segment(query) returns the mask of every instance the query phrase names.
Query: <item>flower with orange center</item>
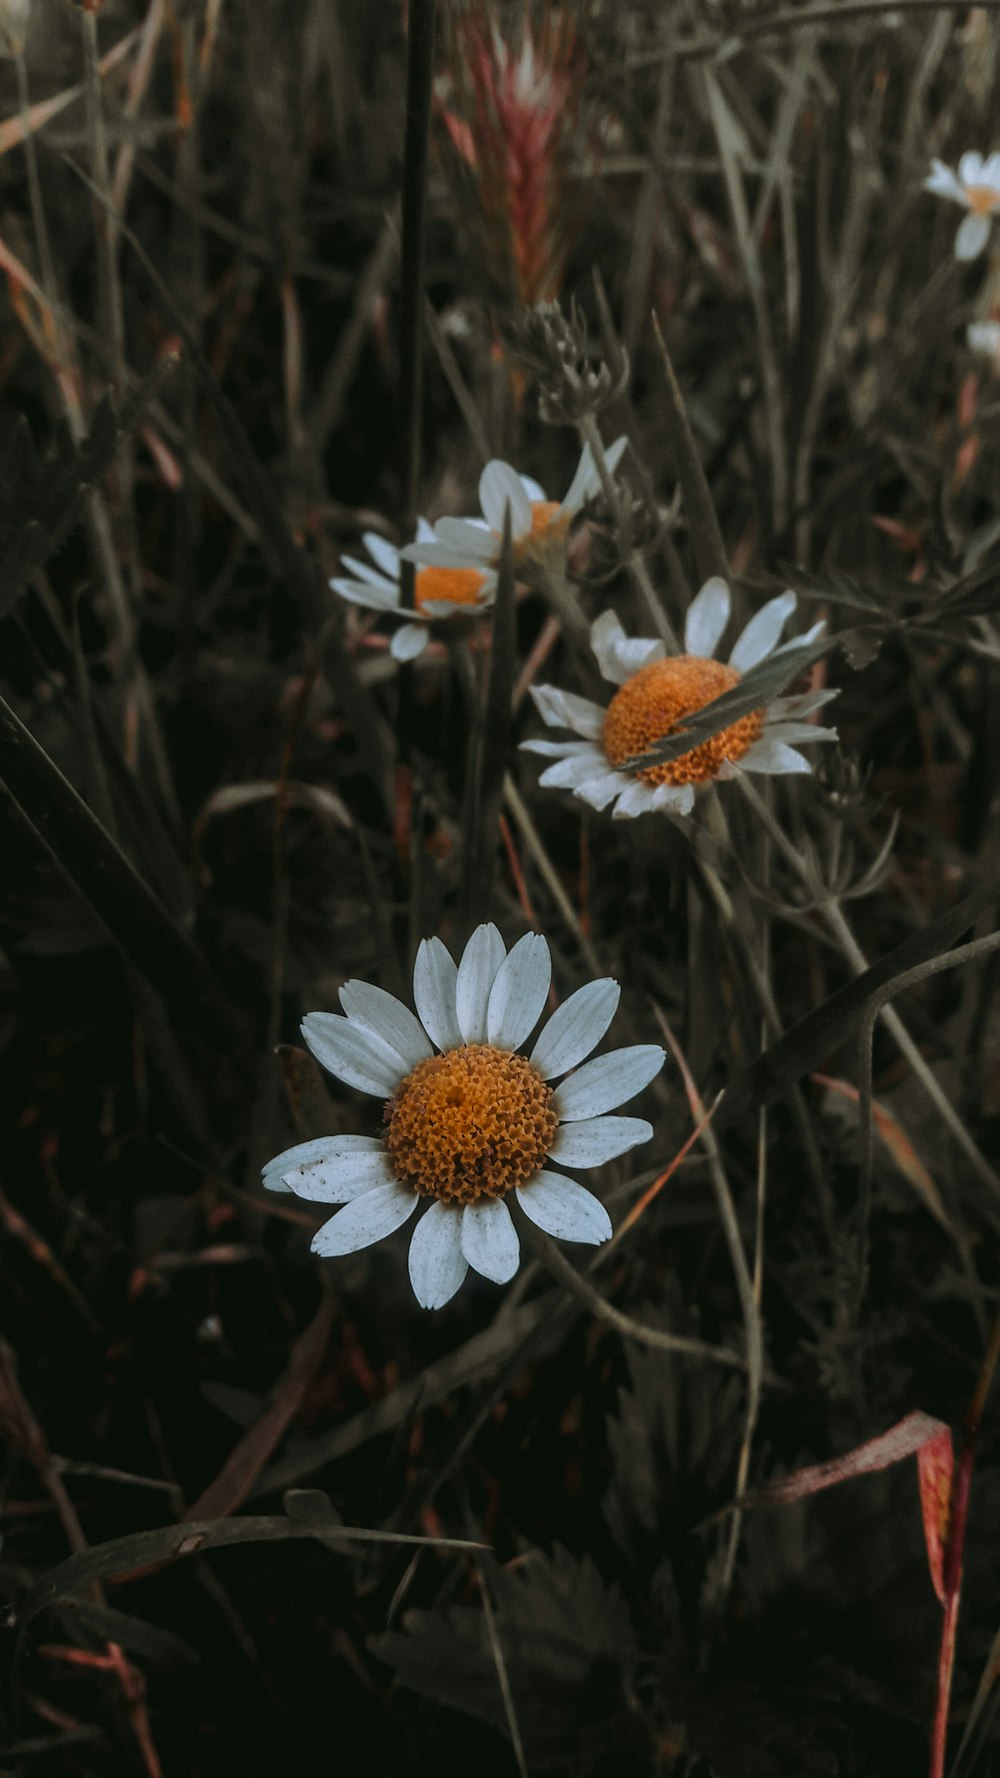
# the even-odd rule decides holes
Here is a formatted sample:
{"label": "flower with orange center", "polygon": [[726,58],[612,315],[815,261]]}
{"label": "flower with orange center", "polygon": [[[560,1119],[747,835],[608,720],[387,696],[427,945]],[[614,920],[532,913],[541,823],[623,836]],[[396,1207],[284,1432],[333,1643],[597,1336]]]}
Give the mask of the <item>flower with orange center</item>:
{"label": "flower with orange center", "polygon": [[711,658],[730,617],[730,594],[724,582],[716,577],[707,582],[690,606],[685,625],[684,654],[669,658],[659,639],[628,639],[614,613],[606,612],[592,625],[591,640],[603,676],[619,687],[607,708],[552,686],[533,687],[532,697],[547,726],[573,729],[580,739],[571,741],[528,740],[521,746],[555,760],[539,777],[542,786],[568,788],[597,810],[614,803],[613,815],[619,819],[658,809],[679,815],[690,815],[699,786],[747,771],[773,774],[807,772],[812,768],[794,743],[836,739],[835,730],[819,728],[806,719],[836,693],[825,691],[778,698],[746,714],[672,759],[628,766],[666,737],[683,732],[686,721],[738,685],[745,671],[772,655],[806,646],[822,631],[822,623],[791,643],[780,644],[781,633],[797,602],[791,591],[772,599],[749,621],[725,664]]}
{"label": "flower with orange center", "polygon": [[[364,532],[363,540],[374,565],[345,555],[342,564],[352,571],[353,578],[339,576],[330,581],[332,589],[349,602],[409,620],[394,632],[389,648],[397,661],[413,660],[426,646],[431,621],[478,615],[492,603],[497,578],[488,566],[462,565],[433,565],[421,567],[415,575],[415,609],[410,613],[401,608],[400,551],[376,533]],[[417,540],[428,544],[435,534],[425,519],[418,520]]]}
{"label": "flower with orange center", "polygon": [[[683,720],[740,683],[739,671],[716,661],[685,655],[653,661],[630,677],[613,698],[603,719],[602,742],[606,758],[617,768],[683,726]],[[639,769],[634,775],[645,784],[696,784],[714,780],[723,761],[738,762],[760,736],[764,723],[764,711],[755,711],[670,762]]]}
{"label": "flower with orange center", "polygon": [[493,1282],[504,1283],[518,1270],[520,1251],[512,1204],[549,1235],[597,1245],[611,1236],[611,1222],[601,1201],[562,1170],[597,1167],[649,1139],[653,1129],[642,1119],[605,1114],[645,1088],[662,1067],[666,1054],[659,1045],[634,1045],[585,1061],[612,1023],[621,990],[610,978],[580,987],[547,1019],[528,1054],[522,1052],[549,998],[551,960],[545,938],[527,933],[508,953],[495,926],[483,924],[473,933],[457,966],[439,938],[421,942],[414,969],[413,996],[418,1016],[382,988],[351,980],[339,991],[343,1014],[312,1013],[303,1023],[304,1039],[321,1063],[342,1081],[384,1100],[383,1137],[343,1135],[297,1144],[264,1167],[265,1186],[342,1208],[316,1232],[312,1250],[325,1258],[358,1251],[398,1228],[423,1206],[409,1248],[409,1277],[422,1307],[441,1307],[455,1294],[471,1267]]}
{"label": "flower with orange center", "polygon": [[[510,511],[512,548],[515,567],[524,572],[535,563],[563,552],[574,516],[601,490],[601,480],[589,446],[585,446],[568,492],[561,502],[550,501],[539,484],[501,460],[491,460],[481,475],[479,489],[482,517],[470,519],[442,518],[437,523],[429,540],[419,540],[402,551],[402,556],[419,564],[455,569],[478,569],[495,575],[499,562],[506,511]],[[608,473],[614,473],[628,442],[621,436],[604,452]]]}
{"label": "flower with orange center", "polygon": [[955,257],[961,260],[971,260],[982,252],[988,241],[992,219],[1000,210],[1000,153],[993,153],[985,159],[979,153],[972,151],[963,154],[959,162],[957,174],[938,159],[932,160],[932,171],[923,183],[925,189],[962,205],[968,212],[957,230],[954,246]]}
{"label": "flower with orange center", "polygon": [[429,567],[418,570],[415,576],[415,603],[417,612],[422,613],[435,604],[445,604],[459,606],[476,606],[480,603],[488,576],[475,570],[438,568]]}

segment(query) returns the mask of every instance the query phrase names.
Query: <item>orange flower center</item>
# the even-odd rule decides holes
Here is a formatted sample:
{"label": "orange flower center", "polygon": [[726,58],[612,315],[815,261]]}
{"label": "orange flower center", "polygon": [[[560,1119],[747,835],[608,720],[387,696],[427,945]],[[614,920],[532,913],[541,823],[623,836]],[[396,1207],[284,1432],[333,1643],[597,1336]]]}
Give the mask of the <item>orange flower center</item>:
{"label": "orange flower center", "polygon": [[417,611],[421,611],[427,602],[441,601],[461,605],[473,605],[477,603],[479,594],[486,582],[486,575],[472,569],[429,566],[418,568],[415,579],[415,602]]}
{"label": "orange flower center", "polygon": [[[620,687],[604,716],[603,749],[610,763],[617,767],[683,726],[683,720],[738,684],[741,676],[736,669],[715,661],[692,656],[680,656],[652,662],[635,673]],[[639,769],[634,775],[645,783],[680,785],[705,783],[715,778],[723,762],[741,759],[762,732],[765,711],[757,709],[670,762]]]}
{"label": "orange flower center", "polygon": [[502,1196],[537,1173],[548,1153],[559,1121],[551,1105],[552,1091],[523,1056],[483,1044],[470,1044],[420,1062],[404,1080],[385,1110],[385,1141],[397,1180],[419,1195],[464,1204]]}
{"label": "orange flower center", "polygon": [[965,189],[969,207],[972,213],[979,215],[991,215],[1000,205],[1000,194],[994,188],[987,186],[970,186]]}

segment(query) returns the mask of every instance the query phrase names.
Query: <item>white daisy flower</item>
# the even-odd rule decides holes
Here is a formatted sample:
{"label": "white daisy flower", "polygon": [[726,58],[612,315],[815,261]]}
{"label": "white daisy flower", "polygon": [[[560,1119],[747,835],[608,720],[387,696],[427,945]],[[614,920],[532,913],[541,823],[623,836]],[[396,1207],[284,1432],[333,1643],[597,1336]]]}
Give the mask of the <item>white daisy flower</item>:
{"label": "white daisy flower", "polygon": [[419,1017],[382,988],[351,980],[339,991],[344,1016],[313,1012],[301,1026],[312,1054],[337,1078],[385,1101],[382,1137],[336,1136],[299,1144],[273,1159],[263,1171],[265,1186],[343,1207],[315,1235],[311,1250],[324,1257],[346,1254],[370,1245],[408,1221],[425,1204],[409,1247],[409,1275],[422,1307],[440,1308],[454,1296],[470,1266],[493,1282],[506,1283],[519,1268],[519,1240],[509,1206],[512,1197],[539,1228],[562,1239],[599,1245],[613,1232],[607,1210],[585,1187],[547,1163],[573,1170],[601,1165],[653,1136],[648,1121],[604,1114],[639,1093],[661,1069],[666,1053],[659,1045],[627,1046],[584,1062],[605,1034],[617,1008],[621,988],[608,978],[577,989],[547,1020],[529,1053],[522,1053],[543,1011],[552,974],[546,939],[529,933],[507,951],[495,925],[477,927],[457,966],[440,938],[422,940],[414,967],[413,996]]}
{"label": "white daisy flower", "polygon": [[971,350],[994,359],[994,370],[1000,369],[1000,321],[994,320],[968,324],[966,332],[967,345]]}
{"label": "white daisy flower", "polygon": [[787,644],[778,640],[798,601],[790,590],[767,602],[746,625],[725,664],[711,658],[730,617],[731,601],[727,583],[715,576],[703,586],[687,613],[683,655],[668,656],[660,639],[627,639],[616,615],[607,610],[592,625],[591,640],[603,677],[619,687],[607,708],[547,684],[531,689],[535,703],[546,725],[571,729],[583,739],[565,742],[527,740],[522,748],[556,759],[539,777],[541,786],[567,788],[597,810],[614,803],[614,817],[632,817],[654,809],[690,815],[697,787],[747,771],[774,774],[809,772],[812,766],[793,744],[837,739],[835,730],[819,728],[804,719],[837,694],[830,690],[777,698],[768,707],[751,712],[672,761],[629,772],[622,765],[677,729],[681,722],[738,684],[744,672],[771,655],[810,643],[824,630],[822,622]]}
{"label": "white daisy flower", "polygon": [[[405,558],[433,568],[496,570],[499,562],[506,507],[510,506],[512,546],[515,563],[523,563],[553,547],[562,547],[574,516],[600,491],[601,481],[589,446],[585,446],[568,492],[560,503],[550,501],[537,481],[519,474],[510,464],[496,458],[487,464],[480,477],[479,491],[482,519],[443,518],[437,522],[429,539],[420,538],[401,552]],[[608,468],[613,473],[626,449],[627,439],[621,436],[604,452]]]}
{"label": "white daisy flower", "polygon": [[989,236],[992,218],[1000,208],[1000,153],[994,153],[985,158],[977,152],[967,152],[960,158],[957,174],[937,159],[932,159],[932,171],[924,182],[924,189],[957,202],[969,212],[960,224],[955,238],[954,253],[959,260],[973,260],[984,250]]}
{"label": "white daisy flower", "polygon": [[[389,647],[394,658],[400,662],[414,659],[423,651],[428,639],[428,625],[435,620],[478,613],[492,603],[497,576],[486,567],[430,566],[418,569],[415,579],[415,610],[404,612],[400,605],[400,557],[402,553],[375,532],[365,532],[362,538],[375,567],[346,555],[342,562],[357,578],[334,577],[329,584],[344,599],[376,611],[405,616],[407,620],[394,634]],[[418,522],[418,541],[428,544],[435,535],[430,525],[422,517]]]}

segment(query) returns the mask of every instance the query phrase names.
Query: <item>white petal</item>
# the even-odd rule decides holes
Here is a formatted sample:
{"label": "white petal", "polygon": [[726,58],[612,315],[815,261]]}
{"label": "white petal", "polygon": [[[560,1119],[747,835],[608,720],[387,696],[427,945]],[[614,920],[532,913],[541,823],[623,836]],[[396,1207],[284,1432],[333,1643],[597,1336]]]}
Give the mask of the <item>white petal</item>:
{"label": "white petal", "polygon": [[785,719],[779,721],[766,723],[763,738],[779,742],[794,743],[806,743],[838,740],[838,733],[836,729],[824,727],[808,722]]}
{"label": "white petal", "polygon": [[463,1038],[455,1010],[456,1002],[457,967],[440,937],[421,940],[414,965],[413,988],[414,999],[420,1019],[428,1035],[441,1051],[462,1046]]}
{"label": "white petal", "polygon": [[984,161],[978,183],[989,188],[1000,189],[1000,152],[994,152]]}
{"label": "white petal", "polygon": [[506,1204],[501,1199],[486,1199],[476,1204],[466,1205],[463,1212],[460,1237],[462,1251],[469,1264],[481,1275],[496,1283],[505,1283],[517,1272],[520,1255],[519,1240]]}
{"label": "white petal", "polygon": [[932,162],[932,170],[924,182],[924,189],[934,193],[961,203],[965,203],[965,195],[963,189],[953,171],[935,158]]}
{"label": "white petal", "polygon": [[551,1080],[577,1066],[599,1043],[612,1022],[620,1000],[621,987],[613,978],[603,978],[586,984],[571,995],[551,1016],[543,1028],[528,1060],[544,1080]]}
{"label": "white petal", "polygon": [[561,503],[561,511],[571,513],[575,513],[591,498],[599,491],[601,485],[589,444],[585,444],[568,490]]}
{"label": "white petal", "polygon": [[658,1045],[638,1045],[609,1052],[586,1063],[554,1092],[551,1104],[561,1121],[572,1122],[595,1117],[630,1099],[643,1090],[661,1069],[667,1053]]}
{"label": "white petal", "polygon": [[729,620],[731,609],[731,595],[726,583],[720,576],[713,576],[702,587],[689,608],[685,624],[684,645],[686,654],[706,658],[712,657]]}
{"label": "white petal", "polygon": [[382,611],[396,611],[399,605],[399,586],[381,582],[361,582],[335,577],[329,584],[338,595],[348,601],[373,610]]}
{"label": "white petal", "polygon": [[516,1188],[516,1195],[523,1211],[537,1226],[556,1238],[597,1245],[609,1239],[612,1233],[610,1217],[603,1204],[588,1190],[577,1182],[552,1172],[543,1171],[527,1184]]}
{"label": "white petal", "polygon": [[486,525],[473,519],[448,518],[439,521],[435,534],[439,544],[460,554],[463,561],[475,565],[492,563],[497,558],[500,546],[499,539]]}
{"label": "white petal", "polygon": [[393,995],[381,988],[361,980],[350,980],[340,989],[339,998],[344,1011],[354,1024],[391,1045],[403,1062],[411,1069],[434,1052],[419,1021],[410,1010]]}
{"label": "white petal", "polygon": [[393,634],[390,643],[390,653],[395,660],[401,663],[413,660],[422,653],[428,643],[428,633],[425,625],[418,622],[412,622],[404,625]]}
{"label": "white petal", "polygon": [[465,1043],[482,1043],[486,1041],[488,1003],[494,980],[506,954],[502,938],[497,928],[491,924],[481,924],[468,940],[459,966],[456,987],[456,1016]]}
{"label": "white petal", "polygon": [[347,567],[362,581],[377,588],[388,588],[398,593],[398,586],[395,580],[389,579],[379,571],[373,569],[371,565],[351,556],[344,555],[341,559],[341,565]]}
{"label": "white petal", "polygon": [[595,1117],[560,1125],[550,1151],[550,1158],[568,1168],[583,1168],[600,1166],[650,1139],[654,1132],[647,1120],[629,1117]]}
{"label": "white petal", "polygon": [[518,539],[530,531],[532,521],[531,502],[516,471],[508,463],[495,459],[487,464],[480,477],[479,493],[482,512],[492,531],[502,537],[506,506],[510,506],[512,538]]}
{"label": "white petal", "polygon": [[537,738],[524,741],[519,744],[519,750],[525,751],[550,758],[559,759],[586,755],[596,758],[596,750],[589,741],[551,741]]}
{"label": "white petal", "polygon": [[794,748],[782,742],[773,740],[765,735],[744,754],[738,763],[742,770],[771,775],[781,775],[795,773],[808,773],[812,771],[811,763]]}
{"label": "white petal", "polygon": [[364,532],[363,541],[371,557],[383,574],[393,581],[399,581],[399,553],[396,547],[375,532]]}
{"label": "white petal", "polygon": [[310,1163],[326,1161],[337,1153],[351,1152],[357,1155],[382,1151],[384,1146],[381,1139],[347,1135],[322,1137],[297,1144],[276,1156],[262,1168],[263,1185],[272,1190],[292,1190],[285,1183],[285,1175],[307,1167]]}
{"label": "white petal", "polygon": [[631,639],[627,638],[614,611],[605,611],[591,625],[590,641],[603,677],[612,683],[622,684],[642,667],[655,660],[662,659],[666,652],[662,640],[645,638]]}
{"label": "white petal", "polygon": [[613,819],[619,819],[635,817],[652,809],[654,805],[655,791],[656,787],[639,780],[634,780],[628,783],[617,800],[612,812]]}
{"label": "white petal", "polygon": [[[580,510],[587,501],[596,497],[603,487],[589,444],[585,444],[580,459],[569,488],[561,504],[561,510],[572,514]],[[603,450],[605,461],[609,474],[613,475],[627,447],[627,437],[621,436]]]}
{"label": "white petal", "polygon": [[797,649],[803,649],[810,645],[823,634],[826,628],[826,619],[820,619],[807,630],[791,638],[772,650],[772,656],[780,656],[791,652]]}
{"label": "white petal", "polygon": [[669,810],[681,816],[688,816],[694,807],[695,795],[693,786],[689,784],[678,786],[666,784],[657,787],[653,802],[654,810]]}
{"label": "white petal", "polygon": [[405,1190],[395,1182],[366,1191],[349,1203],[318,1230],[311,1243],[311,1250],[322,1257],[332,1257],[353,1252],[370,1245],[396,1230],[414,1213],[419,1202],[418,1194]]}
{"label": "white petal", "polygon": [[839,695],[837,689],[826,689],[776,698],[769,707],[770,719],[777,720],[796,718],[803,718],[815,712]]}
{"label": "white petal", "polygon": [[468,549],[445,544],[435,538],[433,541],[416,543],[405,547],[400,552],[401,559],[413,562],[418,566],[430,566],[451,569],[462,569],[472,566],[478,568],[484,566],[478,559],[470,562]]}
{"label": "white petal", "polygon": [[797,601],[794,592],[786,591],[766,603],[747,624],[731,653],[729,664],[742,673],[772,653],[778,643],[784,625],[796,607]]}
{"label": "white petal", "polygon": [[361,1030],[344,1017],[323,1013],[311,1013],[304,1019],[301,1029],[307,1045],[320,1062],[338,1078],[364,1092],[383,1097],[390,1096],[408,1071],[393,1048],[370,1033]]}
{"label": "white petal", "polygon": [[531,695],[535,705],[547,726],[570,728],[586,739],[597,740],[602,733],[605,711],[591,701],[549,685],[531,687]]}
{"label": "white petal", "polygon": [[603,754],[589,744],[587,752],[561,759],[541,773],[538,785],[548,788],[575,788],[584,783],[603,776],[608,768]]}
{"label": "white petal", "polygon": [[[324,1159],[312,1161],[285,1174],[286,1183],[297,1196],[317,1202],[346,1203],[374,1188],[395,1183],[395,1178],[388,1153],[380,1142],[377,1148],[365,1151],[341,1148],[339,1152]],[[341,1143],[351,1138],[340,1138]]]}
{"label": "white petal", "polygon": [[417,543],[428,543],[434,541],[434,532],[433,527],[425,517],[419,516],[417,522],[417,530],[416,539]]}
{"label": "white petal", "polygon": [[490,994],[487,1012],[487,1042],[503,1049],[517,1050],[536,1025],[543,1011],[551,979],[551,958],[546,940],[538,934],[528,933],[515,944],[498,969]]}
{"label": "white petal", "polygon": [[975,151],[968,151],[961,156],[958,166],[958,174],[961,181],[967,187],[980,183],[983,169],[983,158],[981,154]]}
{"label": "white petal", "polygon": [[424,600],[420,608],[422,615],[426,618],[438,620],[447,620],[458,617],[466,617],[476,614],[492,602],[493,594],[492,588],[485,587],[478,594],[474,603],[460,603],[453,600]]}
{"label": "white petal", "polygon": [[1000,323],[993,322],[971,323],[966,328],[966,338],[969,348],[974,351],[991,355],[1000,355]]}
{"label": "white petal", "polygon": [[433,1203],[417,1224],[409,1247],[408,1266],[410,1279],[418,1304],[427,1309],[442,1308],[456,1293],[468,1273],[468,1263],[461,1250],[462,1209],[458,1206],[440,1201]]}
{"label": "white petal", "polygon": [[526,475],[520,475],[519,479],[522,487],[527,495],[530,503],[547,503],[548,498],[546,492],[534,478]]}
{"label": "white petal", "polygon": [[615,771],[611,771],[606,774],[582,783],[575,788],[574,794],[596,810],[603,810],[618,794],[628,781],[624,774]]}
{"label": "white petal", "polygon": [[988,215],[970,214],[962,220],[956,234],[954,246],[955,257],[961,261],[969,261],[977,257],[985,247],[990,233],[991,219]]}

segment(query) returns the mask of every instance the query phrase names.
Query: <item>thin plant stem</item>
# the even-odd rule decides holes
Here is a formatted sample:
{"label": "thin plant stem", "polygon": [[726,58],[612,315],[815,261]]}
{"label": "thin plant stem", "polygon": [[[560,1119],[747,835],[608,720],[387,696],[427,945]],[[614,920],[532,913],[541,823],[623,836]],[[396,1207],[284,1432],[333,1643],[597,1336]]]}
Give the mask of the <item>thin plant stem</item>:
{"label": "thin plant stem", "polygon": [[686,1336],[677,1335],[645,1325],[615,1308],[568,1260],[552,1237],[526,1220],[525,1226],[528,1237],[552,1277],[588,1308],[593,1315],[626,1337],[651,1350],[681,1354],[718,1363],[730,1368],[745,1369],[749,1361],[740,1353]]}
{"label": "thin plant stem", "polygon": [[[885,1026],[909,1064],[927,1096],[979,1177],[995,1194],[1000,1195],[1000,1178],[977,1146],[898,1016],[889,1005],[882,1009]],[[870,965],[857,942],[839,903],[831,898],[822,905],[822,916],[856,975],[862,975]],[[786,861],[800,878],[804,878],[803,862],[794,846],[744,775],[739,781],[743,793],[775,842]]]}

